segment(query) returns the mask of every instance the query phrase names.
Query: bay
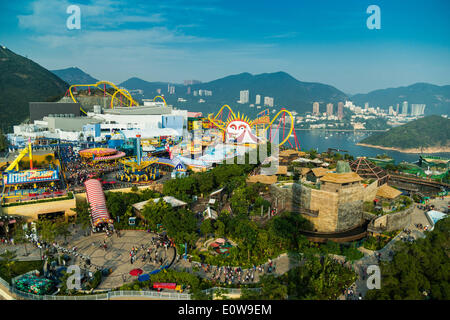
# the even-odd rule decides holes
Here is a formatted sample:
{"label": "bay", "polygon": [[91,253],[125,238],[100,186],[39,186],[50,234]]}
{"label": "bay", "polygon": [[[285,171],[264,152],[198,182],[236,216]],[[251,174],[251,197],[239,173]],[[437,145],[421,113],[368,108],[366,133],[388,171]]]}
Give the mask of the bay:
{"label": "bay", "polygon": [[[410,162],[416,162],[419,158],[420,154],[404,153],[396,151],[386,150],[355,145],[360,141],[372,134],[371,132],[356,132],[316,130],[296,130],[297,137],[300,143],[301,149],[306,151],[314,148],[320,152],[326,152],[330,148],[342,149],[348,151],[348,153],[356,158],[361,156],[372,157],[383,154],[386,154],[395,160],[397,164],[403,161]],[[434,156],[450,157],[450,153],[435,153]],[[292,143],[294,138],[289,138]],[[344,154],[344,152],[339,153]]]}

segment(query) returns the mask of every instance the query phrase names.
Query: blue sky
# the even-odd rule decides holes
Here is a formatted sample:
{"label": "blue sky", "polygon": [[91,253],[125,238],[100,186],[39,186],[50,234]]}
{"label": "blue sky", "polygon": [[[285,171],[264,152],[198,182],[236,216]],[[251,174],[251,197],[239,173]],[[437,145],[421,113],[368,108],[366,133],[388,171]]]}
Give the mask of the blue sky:
{"label": "blue sky", "polygon": [[[20,54],[27,56],[48,69],[57,69],[76,66],[97,78],[120,83],[133,75],[149,81],[162,81],[181,82],[185,79],[211,80],[231,74],[243,72],[258,73],[284,71],[302,81],[321,82],[335,86],[347,93],[362,93],[381,88],[409,85],[416,82],[428,82],[441,85],[450,83],[450,0],[386,0],[356,0],[238,1],[234,0],[222,1],[207,0],[186,1],[154,0],[140,1],[96,0],[84,1],[61,0],[34,0],[30,1],[0,1],[0,43]],[[67,30],[66,23],[68,16],[66,9],[71,3],[81,7],[81,30]],[[379,5],[381,12],[381,30],[369,30],[366,25],[368,5]]]}

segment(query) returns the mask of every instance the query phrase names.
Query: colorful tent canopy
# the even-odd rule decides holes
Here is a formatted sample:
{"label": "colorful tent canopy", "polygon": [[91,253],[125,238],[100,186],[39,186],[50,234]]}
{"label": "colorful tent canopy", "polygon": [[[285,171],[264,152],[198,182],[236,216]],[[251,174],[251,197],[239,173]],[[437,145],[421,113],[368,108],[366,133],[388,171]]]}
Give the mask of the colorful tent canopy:
{"label": "colorful tent canopy", "polygon": [[128,273],[133,276],[138,276],[142,274],[143,272],[143,270],[138,268],[137,269],[133,269]]}
{"label": "colorful tent canopy", "polygon": [[143,274],[138,277],[138,281],[144,282],[142,281],[148,281],[150,279],[150,275],[148,274]]}
{"label": "colorful tent canopy", "polygon": [[91,214],[92,220],[94,227],[101,223],[113,223],[113,220],[111,219],[106,206],[106,201],[101,184],[98,180],[94,179],[90,179],[85,182],[86,193],[88,202],[91,208]]}

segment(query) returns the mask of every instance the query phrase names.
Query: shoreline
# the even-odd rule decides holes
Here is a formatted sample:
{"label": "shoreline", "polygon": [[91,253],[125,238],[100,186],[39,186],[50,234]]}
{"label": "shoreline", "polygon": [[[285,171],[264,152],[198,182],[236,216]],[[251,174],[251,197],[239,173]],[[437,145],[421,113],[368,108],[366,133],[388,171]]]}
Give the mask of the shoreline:
{"label": "shoreline", "polygon": [[373,145],[361,143],[356,143],[356,145],[361,146],[379,149],[386,150],[397,151],[403,153],[418,154],[427,153],[425,154],[442,153],[450,153],[450,147],[436,147],[416,148],[404,149],[392,147],[388,147]]}

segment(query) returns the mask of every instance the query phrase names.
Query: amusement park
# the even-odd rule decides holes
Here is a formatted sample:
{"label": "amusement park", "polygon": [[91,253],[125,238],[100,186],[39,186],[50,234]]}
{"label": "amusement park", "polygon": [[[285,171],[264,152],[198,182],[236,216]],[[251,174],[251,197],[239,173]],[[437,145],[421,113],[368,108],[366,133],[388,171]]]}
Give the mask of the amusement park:
{"label": "amusement park", "polygon": [[[100,81],[94,84],[71,85],[60,102],[30,103],[30,118],[35,117],[34,123],[15,126],[14,134],[9,135],[9,154],[1,161],[2,175],[0,237],[7,248],[22,252],[21,243],[31,243],[24,256],[42,262],[42,267],[9,275],[11,296],[33,299],[58,299],[52,297],[88,294],[111,298],[144,293],[150,297],[182,299],[201,298],[219,288],[234,290],[228,297],[246,297],[245,288],[257,295],[267,276],[300,271],[301,258],[291,258],[286,252],[304,250],[318,254],[332,254],[338,272],[349,279],[341,289],[328,293],[327,299],[349,298],[340,291],[355,282],[358,262],[371,247],[397,241],[400,233],[413,228],[418,235],[433,228],[444,216],[434,213],[443,208],[448,187],[444,182],[401,179],[391,173],[379,162],[337,153],[338,148],[322,152],[302,150],[293,113],[285,107],[274,113],[263,109],[254,119],[226,104],[206,115],[179,109],[167,104],[163,95],[138,103],[127,90],[107,81]],[[74,264],[82,269],[82,285],[72,291],[63,283],[69,266]],[[245,161],[252,154],[258,154],[254,163]],[[70,105],[65,114],[60,105]],[[261,149],[268,151],[261,158]]]}

